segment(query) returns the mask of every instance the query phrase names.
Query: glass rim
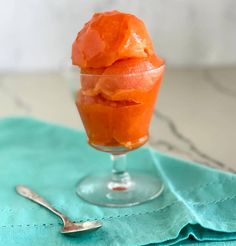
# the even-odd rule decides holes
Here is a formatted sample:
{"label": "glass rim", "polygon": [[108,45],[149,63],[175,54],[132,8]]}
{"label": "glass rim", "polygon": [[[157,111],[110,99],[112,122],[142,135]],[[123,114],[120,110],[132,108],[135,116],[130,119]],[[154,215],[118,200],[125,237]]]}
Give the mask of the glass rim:
{"label": "glass rim", "polygon": [[163,68],[165,67],[165,63],[163,60],[163,62],[159,67],[145,71],[141,72],[128,73],[120,74],[96,74],[84,73],[80,73],[80,76],[85,77],[124,77],[141,76],[150,74],[154,74],[158,72]]}

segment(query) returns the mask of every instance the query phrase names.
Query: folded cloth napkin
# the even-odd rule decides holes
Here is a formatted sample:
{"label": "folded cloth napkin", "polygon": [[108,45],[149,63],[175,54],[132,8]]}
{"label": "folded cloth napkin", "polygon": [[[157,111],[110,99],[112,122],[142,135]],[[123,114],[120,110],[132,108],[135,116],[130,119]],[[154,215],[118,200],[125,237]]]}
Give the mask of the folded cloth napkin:
{"label": "folded cloth napkin", "polygon": [[[0,245],[22,245],[26,246],[41,245],[64,245],[108,246],[145,245],[149,244],[158,245],[191,245],[198,242],[204,242],[199,245],[227,245],[236,245],[236,221],[236,176],[166,155],[147,148],[141,148],[128,154],[129,168],[149,172],[158,172],[165,184],[165,190],[159,198],[141,205],[127,208],[109,208],[92,205],[81,200],[75,193],[75,188],[79,179],[89,172],[105,171],[109,172],[111,168],[109,155],[95,150],[86,144],[86,138],[84,134],[75,130],[26,118],[9,118],[0,120]],[[66,214],[74,221],[99,220],[103,221],[103,227],[97,231],[83,234],[78,238],[71,238],[63,236],[59,232],[61,224],[60,219],[40,206],[18,195],[15,191],[16,184],[25,184],[43,196],[54,206]]]}

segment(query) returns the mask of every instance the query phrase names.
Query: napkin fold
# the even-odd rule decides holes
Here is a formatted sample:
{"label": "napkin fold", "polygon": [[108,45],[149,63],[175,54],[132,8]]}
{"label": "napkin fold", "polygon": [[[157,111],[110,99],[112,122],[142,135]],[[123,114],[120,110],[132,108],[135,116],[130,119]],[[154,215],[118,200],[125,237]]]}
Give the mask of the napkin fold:
{"label": "napkin fold", "polygon": [[[156,172],[164,182],[165,189],[161,196],[150,202],[137,206],[126,208],[112,208],[100,207],[86,203],[76,195],[75,190],[78,180],[88,173],[100,171],[109,172],[111,168],[109,155],[95,150],[86,144],[86,136],[81,132],[71,129],[28,118],[8,118],[0,120],[0,245],[31,245],[62,245],[110,246],[143,245],[193,245],[197,242],[201,245],[236,245],[236,181],[236,176],[187,161],[175,158],[148,148],[141,148],[128,154],[128,168],[148,172]],[[96,219],[103,221],[103,227],[97,231],[83,234],[78,238],[65,237],[59,233],[61,222],[56,216],[38,205],[16,194],[15,189],[16,184],[25,184],[46,198],[51,204],[77,222]]]}

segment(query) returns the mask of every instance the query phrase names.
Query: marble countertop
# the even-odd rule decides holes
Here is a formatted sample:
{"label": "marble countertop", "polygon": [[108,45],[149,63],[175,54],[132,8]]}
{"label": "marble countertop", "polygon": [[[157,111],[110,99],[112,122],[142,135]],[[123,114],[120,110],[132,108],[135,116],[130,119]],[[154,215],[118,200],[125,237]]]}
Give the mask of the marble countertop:
{"label": "marble countertop", "polygon": [[[213,167],[236,172],[236,68],[225,68],[193,69],[167,69],[159,96],[151,126],[149,146],[150,145],[159,150],[184,158],[193,160]],[[67,83],[71,76],[67,72],[65,77],[65,73],[41,73],[19,74],[4,74],[0,75],[0,117],[13,116],[31,116],[75,128],[82,129],[83,127],[70,94]]]}

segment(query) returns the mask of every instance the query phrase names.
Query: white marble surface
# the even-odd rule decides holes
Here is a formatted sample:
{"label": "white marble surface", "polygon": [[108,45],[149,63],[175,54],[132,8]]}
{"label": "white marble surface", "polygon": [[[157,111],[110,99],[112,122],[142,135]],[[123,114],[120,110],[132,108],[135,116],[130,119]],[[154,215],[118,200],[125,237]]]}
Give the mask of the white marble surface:
{"label": "white marble surface", "polygon": [[26,0],[22,1],[12,0],[4,1],[2,0],[0,10],[0,70],[22,71],[33,70],[58,70],[66,66],[66,61],[70,62],[70,56],[71,44],[77,33],[94,12],[99,11],[111,10],[115,9],[135,14],[144,20],[149,30],[154,41],[157,53],[166,58],[169,64],[173,66],[218,65],[223,65],[236,64],[236,1],[234,0],[164,0],[101,0],[97,1],[91,0],[33,0]]}
{"label": "white marble surface", "polygon": [[[181,157],[197,161],[214,167],[236,172],[236,68],[191,69],[167,69],[158,100],[151,126],[151,134],[149,144],[155,148]],[[59,73],[48,73],[14,74],[6,74],[0,76],[0,117],[21,115],[33,116],[48,121],[57,123],[76,128],[82,128],[82,125],[68,89],[67,83],[70,78],[70,72],[66,74]]]}

